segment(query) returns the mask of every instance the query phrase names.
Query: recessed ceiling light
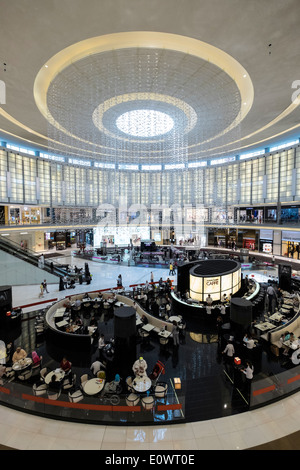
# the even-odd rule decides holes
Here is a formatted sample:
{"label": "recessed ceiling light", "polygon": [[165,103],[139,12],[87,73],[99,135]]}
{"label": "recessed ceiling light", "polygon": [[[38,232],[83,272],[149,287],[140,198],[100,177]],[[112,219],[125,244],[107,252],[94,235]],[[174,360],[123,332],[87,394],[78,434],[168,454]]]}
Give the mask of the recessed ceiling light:
{"label": "recessed ceiling light", "polygon": [[132,136],[150,138],[165,134],[171,130],[174,126],[174,120],[167,114],[159,111],[147,109],[140,109],[127,112],[119,116],[116,121],[116,124],[119,130]]}

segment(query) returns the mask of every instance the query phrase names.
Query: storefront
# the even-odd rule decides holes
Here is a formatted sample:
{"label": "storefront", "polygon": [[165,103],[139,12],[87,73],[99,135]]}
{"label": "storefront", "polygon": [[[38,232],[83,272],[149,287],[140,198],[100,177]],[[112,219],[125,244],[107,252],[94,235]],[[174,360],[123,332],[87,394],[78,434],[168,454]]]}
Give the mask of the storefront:
{"label": "storefront", "polygon": [[8,206],[8,225],[23,225],[40,224],[42,221],[42,214],[41,207],[29,206]]}
{"label": "storefront", "polygon": [[140,246],[141,239],[150,239],[150,227],[136,226],[132,224],[127,225],[129,226],[121,227],[122,226],[106,227],[98,226],[94,228],[94,234],[93,232],[94,242],[94,247],[99,248],[104,246],[108,247],[119,246]]}
{"label": "storefront", "polygon": [[54,248],[55,246],[55,233],[53,232],[45,232],[44,237],[44,246],[46,250],[49,250]]}
{"label": "storefront", "polygon": [[259,251],[263,253],[272,254],[273,252],[273,230],[260,230],[259,247]]}
{"label": "storefront", "polygon": [[282,231],[282,255],[285,256],[295,259],[300,259],[300,232],[292,231]]}
{"label": "storefront", "polygon": [[281,210],[281,220],[283,224],[292,222],[293,223],[298,223],[300,220],[300,208],[297,206],[291,206],[289,207],[282,207]]}
{"label": "storefront", "polygon": [[263,223],[264,219],[264,208],[262,207],[247,207],[245,208],[238,208],[236,212],[236,219],[237,223],[256,223],[258,224]]}

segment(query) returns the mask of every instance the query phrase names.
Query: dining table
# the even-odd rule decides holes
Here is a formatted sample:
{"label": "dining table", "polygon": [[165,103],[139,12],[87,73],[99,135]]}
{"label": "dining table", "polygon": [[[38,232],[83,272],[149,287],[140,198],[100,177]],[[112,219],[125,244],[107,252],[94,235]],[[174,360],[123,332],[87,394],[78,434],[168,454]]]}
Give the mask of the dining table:
{"label": "dining table", "polygon": [[31,358],[27,357],[22,359],[21,359],[17,361],[12,365],[12,369],[16,372],[22,371],[28,367],[29,367],[32,365],[33,361]]}
{"label": "dining table", "polygon": [[101,392],[105,384],[105,380],[103,379],[98,378],[94,378],[85,382],[85,383],[83,386],[83,390],[85,394],[91,396],[96,395]]}
{"label": "dining table", "polygon": [[261,331],[267,331],[276,327],[273,323],[266,321],[267,322],[263,322],[255,324],[254,327],[260,330]]}
{"label": "dining table", "polygon": [[165,338],[169,338],[171,334],[171,332],[167,330],[163,329],[164,330],[160,330],[158,333],[158,336]]}
{"label": "dining table", "polygon": [[288,340],[284,341],[283,344],[284,345],[293,350],[294,350],[298,349],[300,345],[298,339],[297,339],[293,341]]}
{"label": "dining table", "polygon": [[281,321],[284,316],[283,314],[279,312],[275,312],[275,313],[269,316],[269,319],[273,321],[277,321],[277,322]]}
{"label": "dining table", "polygon": [[137,392],[140,393],[142,393],[147,392],[150,388],[152,384],[151,380],[148,376],[144,375],[142,376],[136,376],[133,381],[132,384],[133,389]]}
{"label": "dining table", "polygon": [[142,331],[143,330],[149,333],[150,332],[155,328],[155,326],[149,323],[145,325],[142,327]]}
{"label": "dining table", "polygon": [[45,377],[45,383],[49,385],[52,380],[53,375],[57,376],[56,377],[56,381],[58,382],[61,382],[65,376],[65,372],[62,369],[58,368],[54,370],[49,372]]}

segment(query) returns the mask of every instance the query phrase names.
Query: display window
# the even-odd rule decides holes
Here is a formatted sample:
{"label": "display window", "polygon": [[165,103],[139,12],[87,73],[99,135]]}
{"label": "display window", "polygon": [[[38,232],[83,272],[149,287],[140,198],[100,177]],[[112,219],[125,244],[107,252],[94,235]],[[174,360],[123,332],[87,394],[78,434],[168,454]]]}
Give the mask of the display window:
{"label": "display window", "polygon": [[262,208],[247,208],[243,209],[239,209],[237,212],[237,220],[238,222],[255,223],[259,223],[257,224],[263,223],[264,219],[264,212]]}
{"label": "display window", "polygon": [[288,241],[283,241],[282,244],[282,255],[291,258],[300,260],[300,242]]}
{"label": "display window", "polygon": [[243,248],[245,248],[253,251],[254,249],[255,251],[255,239],[253,238],[244,238],[243,241]]}

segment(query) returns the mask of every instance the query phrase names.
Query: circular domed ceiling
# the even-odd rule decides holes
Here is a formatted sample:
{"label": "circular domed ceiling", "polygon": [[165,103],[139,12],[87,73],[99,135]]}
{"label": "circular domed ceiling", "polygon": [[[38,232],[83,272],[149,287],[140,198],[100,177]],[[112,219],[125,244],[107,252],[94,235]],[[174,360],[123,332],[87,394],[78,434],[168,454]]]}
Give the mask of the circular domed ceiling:
{"label": "circular domed ceiling", "polygon": [[[74,45],[50,59],[37,76],[35,87],[36,103],[49,122],[48,131],[49,145],[55,152],[68,152],[70,147],[88,157],[110,162],[122,159],[126,163],[177,163],[201,159],[208,145],[213,141],[220,146],[239,136],[239,124],[251,108],[253,96],[252,82],[244,68],[228,55],[210,45],[189,38],[159,33],[140,33],[136,32],[95,38]],[[159,37],[157,46],[161,44],[161,37],[166,43],[166,48],[148,47],[148,41]],[[116,35],[123,47],[112,47]],[[91,52],[90,41],[97,42]],[[187,43],[190,47],[190,52],[185,51]],[[129,47],[125,47],[130,37]]]}

